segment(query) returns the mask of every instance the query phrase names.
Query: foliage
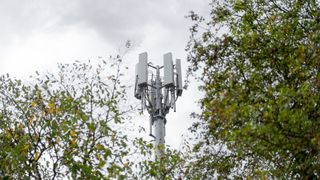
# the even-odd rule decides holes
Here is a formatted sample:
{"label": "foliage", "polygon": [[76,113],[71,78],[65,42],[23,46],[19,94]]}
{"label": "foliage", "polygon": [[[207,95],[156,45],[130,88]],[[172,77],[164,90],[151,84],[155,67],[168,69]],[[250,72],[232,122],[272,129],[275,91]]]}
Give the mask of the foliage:
{"label": "foliage", "polygon": [[[200,89],[205,92],[205,96],[201,101],[203,110],[201,117],[204,121],[195,125],[193,129],[202,129],[203,142],[198,145],[198,150],[212,148],[216,146],[225,146],[223,155],[212,150],[202,154],[203,156],[197,161],[199,172],[205,168],[222,168],[215,164],[217,159],[223,160],[223,171],[216,170],[221,176],[232,177],[236,176],[247,177],[319,178],[320,172],[320,94],[320,2],[316,0],[228,0],[220,1],[211,2],[211,12],[208,20],[192,12],[189,17],[196,23],[190,29],[192,34],[188,47],[189,55],[188,60],[191,64],[189,70],[189,74],[201,74],[197,77],[205,83]],[[207,158],[209,153],[217,158]]]}
{"label": "foliage", "polygon": [[119,130],[124,123],[124,118],[128,118],[131,108],[126,105],[126,87],[120,81],[125,69],[118,55],[106,61],[102,59],[98,65],[92,65],[93,63],[84,63],[76,62],[72,64],[60,64],[58,73],[53,74],[37,75],[31,78],[31,83],[6,76],[1,76],[0,83],[0,176],[21,179],[25,178],[40,179],[72,178],[76,180],[80,177],[86,179],[118,178],[123,179],[132,173],[131,162],[127,158],[130,152],[128,145],[128,138],[123,129]]}
{"label": "foliage", "polygon": [[137,170],[133,174],[132,179],[159,179],[163,180],[172,179],[177,179],[184,174],[183,168],[184,168],[185,161],[182,159],[183,155],[180,151],[174,150],[173,151],[170,147],[166,147],[164,154],[160,159],[154,159],[154,147],[152,143],[149,143],[141,138],[137,138],[134,143],[136,147],[140,147],[137,154],[144,155],[139,157],[141,158],[137,160],[133,167]]}
{"label": "foliage", "polygon": [[107,61],[103,60],[95,66],[92,62],[84,63],[76,62],[72,64],[60,64],[57,73],[53,74],[49,73],[42,75],[36,72],[36,76],[31,77],[31,82],[11,78],[8,74],[0,77],[0,87],[0,174],[0,178],[27,179],[59,179],[64,178],[75,179],[174,179],[181,174],[182,161],[180,152],[166,148],[166,152],[162,159],[154,160],[154,148],[153,144],[136,135],[133,135],[128,126],[135,127],[132,123],[128,123],[134,114],[135,107],[128,104],[126,91],[129,86],[124,86],[122,77],[127,68],[123,67],[121,57],[112,57]]}

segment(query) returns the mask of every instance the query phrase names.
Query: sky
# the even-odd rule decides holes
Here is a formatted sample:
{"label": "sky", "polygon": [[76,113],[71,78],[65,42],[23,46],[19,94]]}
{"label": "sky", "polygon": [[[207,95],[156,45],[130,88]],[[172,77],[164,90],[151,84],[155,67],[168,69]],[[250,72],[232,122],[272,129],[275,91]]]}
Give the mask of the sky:
{"label": "sky", "polygon": [[[172,52],[174,58],[182,59],[183,75],[188,65],[186,61],[187,54],[185,48],[189,39],[189,29],[193,22],[185,17],[191,10],[201,14],[209,14],[209,0],[67,0],[0,0],[0,74],[8,73],[12,76],[20,78],[26,78],[34,72],[50,71],[50,69],[57,67],[57,63],[71,63],[77,60],[83,61],[94,60],[98,57],[107,57],[112,54],[118,53],[123,47],[126,41],[130,40],[133,44],[133,48],[124,58],[124,63],[133,68],[138,61],[138,53],[148,52],[149,61],[155,64],[162,65],[163,53]],[[177,113],[172,111],[167,115],[166,136],[166,143],[174,148],[178,148],[182,140],[182,135],[186,133],[188,128],[194,120],[190,119],[190,113],[194,111],[200,111],[196,102],[202,96],[197,87],[198,83],[192,82],[188,90],[184,91],[177,103]],[[137,118],[140,124],[148,130],[149,124],[146,111],[142,118]]]}

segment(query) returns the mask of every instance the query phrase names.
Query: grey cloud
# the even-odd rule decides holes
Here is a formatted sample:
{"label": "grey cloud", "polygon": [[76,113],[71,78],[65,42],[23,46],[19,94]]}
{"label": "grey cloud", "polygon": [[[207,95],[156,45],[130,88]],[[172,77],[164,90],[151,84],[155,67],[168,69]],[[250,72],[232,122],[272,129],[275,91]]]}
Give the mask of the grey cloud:
{"label": "grey cloud", "polygon": [[184,17],[190,9],[201,7],[204,3],[199,0],[199,3],[194,0],[164,0],[160,1],[150,0],[94,0],[70,0],[66,1],[60,0],[53,1],[43,0],[25,1],[3,0],[0,5],[0,23],[3,25],[0,31],[2,41],[5,39],[10,40],[10,38],[17,36],[25,36],[34,31],[45,29],[49,31],[57,31],[69,26],[78,26],[81,28],[89,28],[95,30],[103,38],[113,44],[120,40],[121,41],[129,39],[144,39],[144,28],[151,23],[155,22],[172,31],[179,32],[182,28],[186,28],[184,24]]}
{"label": "grey cloud", "polygon": [[109,40],[114,41],[121,39],[129,39],[138,37],[141,38],[143,37],[143,30],[147,24],[157,21],[161,20],[164,22],[160,22],[165,26],[165,23],[174,24],[169,22],[174,20],[176,15],[171,12],[166,5],[169,4],[165,1],[157,1],[139,0],[135,1],[121,0],[105,1],[101,0],[95,1],[85,0],[75,6],[73,11],[71,11],[64,16],[62,23],[69,24],[75,23],[79,23],[87,27],[95,29],[101,35]]}

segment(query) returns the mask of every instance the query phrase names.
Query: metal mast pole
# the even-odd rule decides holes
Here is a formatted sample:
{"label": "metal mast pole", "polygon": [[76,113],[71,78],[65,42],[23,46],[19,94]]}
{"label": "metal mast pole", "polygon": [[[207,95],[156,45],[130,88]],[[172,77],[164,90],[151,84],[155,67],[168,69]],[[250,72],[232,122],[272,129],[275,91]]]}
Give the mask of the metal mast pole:
{"label": "metal mast pole", "polygon": [[160,72],[160,68],[161,67],[157,66],[156,73],[156,110],[154,116],[153,114],[154,119],[155,131],[155,138],[156,154],[156,158],[161,158],[164,152],[165,140],[165,117],[163,113],[162,102],[162,96],[161,85]]}

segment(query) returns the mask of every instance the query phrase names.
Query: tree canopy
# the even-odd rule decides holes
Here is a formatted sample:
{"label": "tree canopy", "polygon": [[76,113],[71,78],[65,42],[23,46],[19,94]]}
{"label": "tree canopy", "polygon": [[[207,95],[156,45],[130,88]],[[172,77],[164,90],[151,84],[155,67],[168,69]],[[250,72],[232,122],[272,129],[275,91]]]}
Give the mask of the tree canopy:
{"label": "tree canopy", "polygon": [[146,179],[154,178],[159,179],[176,178],[180,172],[178,167],[182,161],[180,152],[166,148],[165,156],[161,159],[154,160],[154,147],[152,143],[139,136],[133,128],[138,128],[131,120],[133,116],[138,116],[136,106],[127,99],[127,89],[123,77],[128,68],[123,65],[121,57],[117,55],[106,60],[101,58],[98,63],[87,62],[85,63],[77,62],[70,64],[59,64],[57,73],[37,73],[28,80],[20,80],[3,74],[0,79],[0,178],[9,179],[59,179],[63,178],[74,179]]}
{"label": "tree canopy", "polygon": [[[319,178],[320,174],[320,51],[320,2],[316,0],[229,0],[217,1],[213,0],[211,4],[211,13],[207,19],[191,11],[190,17],[195,24],[191,27],[191,38],[187,48],[189,52],[188,60],[191,64],[189,68],[189,74],[193,74],[205,83],[200,89],[205,92],[205,97],[201,100],[202,112],[201,116],[202,122],[194,125],[193,130],[201,130],[203,139],[197,146],[199,151],[204,151],[202,157],[213,157],[209,158],[198,159],[197,164],[204,169],[212,169],[211,177],[216,173],[226,177],[242,176],[257,177],[312,178]],[[222,147],[221,152],[214,147]],[[198,176],[205,176],[205,171]]]}
{"label": "tree canopy", "polygon": [[[53,74],[37,74],[31,78],[32,82],[19,80],[5,75],[0,77],[0,98],[1,102],[0,109],[0,160],[0,176],[20,179],[25,177],[37,179],[52,179],[64,177],[79,178],[125,177],[131,170],[130,166],[131,162],[125,158],[130,151],[127,146],[128,139],[127,135],[117,129],[123,123],[123,119],[129,117],[128,112],[133,108],[123,105],[126,101],[126,87],[119,82],[125,67],[121,65],[121,58],[117,57],[107,61],[103,60],[96,68],[90,63],[61,64],[57,73]],[[105,67],[115,67],[111,70],[105,71]]]}

